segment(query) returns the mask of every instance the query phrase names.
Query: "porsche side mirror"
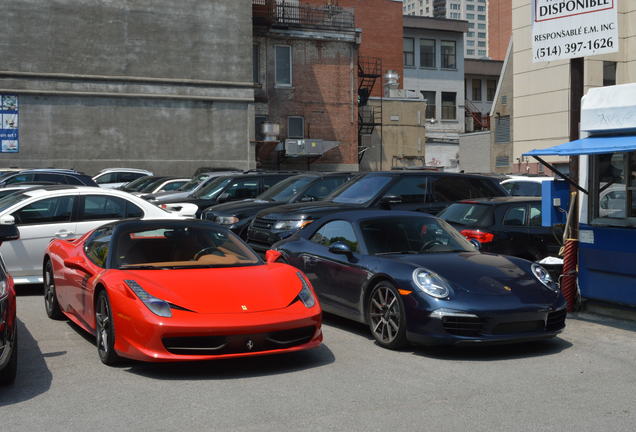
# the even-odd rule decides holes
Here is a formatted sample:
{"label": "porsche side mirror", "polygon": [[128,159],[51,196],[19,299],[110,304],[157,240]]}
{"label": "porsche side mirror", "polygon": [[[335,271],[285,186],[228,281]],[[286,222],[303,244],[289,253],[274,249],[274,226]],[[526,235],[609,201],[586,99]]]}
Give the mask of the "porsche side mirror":
{"label": "porsche side mirror", "polygon": [[7,214],[0,217],[0,225],[15,225],[15,217],[11,215]]}
{"label": "porsche side mirror", "polygon": [[266,261],[268,264],[275,263],[282,255],[279,251],[270,249],[266,251],[265,255]]}
{"label": "porsche side mirror", "polygon": [[334,242],[329,248],[329,252],[335,254],[340,254],[350,256],[352,256],[352,251],[350,247],[346,244],[342,242]]}
{"label": "porsche side mirror", "polygon": [[84,259],[80,257],[77,257],[73,258],[68,258],[64,260],[64,265],[68,268],[86,273],[90,275],[93,273],[88,270],[88,267]]}
{"label": "porsche side mirror", "polygon": [[0,244],[6,241],[16,240],[20,238],[20,234],[18,229],[15,224],[8,225],[10,224],[0,224]]}

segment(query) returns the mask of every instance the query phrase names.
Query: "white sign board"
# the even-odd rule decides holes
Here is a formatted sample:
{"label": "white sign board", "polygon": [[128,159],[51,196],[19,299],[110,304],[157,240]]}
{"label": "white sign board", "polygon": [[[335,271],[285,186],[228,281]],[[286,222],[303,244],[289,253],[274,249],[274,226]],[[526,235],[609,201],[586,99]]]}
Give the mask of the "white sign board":
{"label": "white sign board", "polygon": [[532,20],[533,61],[538,62],[558,60],[617,52],[619,50],[617,8],[618,0],[531,0]]}

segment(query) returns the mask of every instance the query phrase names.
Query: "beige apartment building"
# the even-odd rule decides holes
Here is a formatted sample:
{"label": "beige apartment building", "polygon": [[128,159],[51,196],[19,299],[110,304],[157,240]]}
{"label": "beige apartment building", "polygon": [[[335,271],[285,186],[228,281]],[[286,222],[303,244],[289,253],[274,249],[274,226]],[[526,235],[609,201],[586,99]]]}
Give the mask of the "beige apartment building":
{"label": "beige apartment building", "polygon": [[[532,63],[531,18],[531,0],[512,0],[512,12],[513,48],[511,53],[514,65],[513,80],[513,155],[509,172],[538,173],[543,168],[531,158],[522,158],[522,154],[533,149],[545,148],[564,143],[569,141],[569,114],[570,80],[568,60],[536,63]],[[584,63],[584,88],[585,94],[591,88],[608,85],[636,82],[636,0],[618,0],[619,11],[619,52],[609,55],[586,57]],[[558,165],[565,164],[567,160],[552,157],[545,159]]]}

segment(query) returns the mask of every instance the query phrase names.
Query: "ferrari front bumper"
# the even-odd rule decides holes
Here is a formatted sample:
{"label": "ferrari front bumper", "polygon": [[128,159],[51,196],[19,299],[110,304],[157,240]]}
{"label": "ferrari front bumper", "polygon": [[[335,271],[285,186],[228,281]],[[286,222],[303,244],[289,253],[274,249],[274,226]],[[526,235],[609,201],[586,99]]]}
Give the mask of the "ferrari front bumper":
{"label": "ferrari front bumper", "polygon": [[322,340],[321,321],[321,312],[319,307],[306,308],[300,301],[284,309],[267,311],[224,314],[200,314],[187,311],[173,310],[173,316],[169,318],[160,317],[147,310],[136,309],[116,312],[113,318],[115,329],[115,351],[123,357],[144,361],[158,362],[165,361],[189,361],[275,354],[309,349],[319,346]]}

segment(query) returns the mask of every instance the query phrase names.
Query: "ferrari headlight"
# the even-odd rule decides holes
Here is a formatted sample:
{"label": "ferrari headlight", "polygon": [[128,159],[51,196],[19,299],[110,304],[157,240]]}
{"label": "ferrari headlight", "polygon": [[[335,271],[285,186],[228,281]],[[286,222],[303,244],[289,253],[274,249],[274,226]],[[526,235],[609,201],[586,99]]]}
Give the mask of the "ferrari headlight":
{"label": "ferrari headlight", "polygon": [[553,280],[551,276],[547,270],[543,267],[537,263],[533,263],[531,266],[532,273],[537,279],[540,282],[549,289],[555,292],[559,291],[557,284]]}
{"label": "ferrari headlight", "polygon": [[169,303],[153,296],[144,290],[136,281],[132,280],[125,280],[126,284],[148,308],[151,311],[155,314],[162,317],[171,317],[172,313],[171,308]]}
{"label": "ferrari headlight", "polygon": [[432,271],[422,268],[417,268],[412,275],[413,283],[421,290],[432,297],[439,298],[445,298],[449,296],[450,291],[448,283],[441,277]]}
{"label": "ferrari headlight", "polygon": [[217,216],[214,221],[218,224],[227,225],[231,225],[239,222],[239,218],[235,216]]}
{"label": "ferrari headlight", "polygon": [[311,220],[284,220],[275,223],[273,227],[276,230],[295,230],[303,228],[312,222]]}
{"label": "ferrari headlight", "polygon": [[298,295],[298,297],[308,309],[315,305],[315,299],[310,288],[308,283],[303,275],[300,272],[296,272],[297,275],[301,282],[302,286],[301,290]]}
{"label": "ferrari headlight", "polygon": [[8,294],[8,287],[6,281],[7,280],[0,280],[0,300],[3,300]]}

